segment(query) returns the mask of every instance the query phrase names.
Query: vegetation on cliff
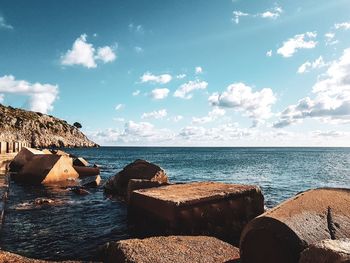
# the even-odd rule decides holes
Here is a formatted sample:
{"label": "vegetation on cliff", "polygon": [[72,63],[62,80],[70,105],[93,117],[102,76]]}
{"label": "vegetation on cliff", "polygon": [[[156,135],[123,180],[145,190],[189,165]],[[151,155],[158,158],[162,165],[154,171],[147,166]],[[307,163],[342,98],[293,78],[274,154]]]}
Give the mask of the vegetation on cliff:
{"label": "vegetation on cliff", "polygon": [[14,108],[10,106],[8,108],[0,103],[0,141],[23,141],[28,143],[33,147],[96,147],[98,145],[90,140],[76,127],[67,123],[66,121],[38,112],[27,111],[22,109]]}

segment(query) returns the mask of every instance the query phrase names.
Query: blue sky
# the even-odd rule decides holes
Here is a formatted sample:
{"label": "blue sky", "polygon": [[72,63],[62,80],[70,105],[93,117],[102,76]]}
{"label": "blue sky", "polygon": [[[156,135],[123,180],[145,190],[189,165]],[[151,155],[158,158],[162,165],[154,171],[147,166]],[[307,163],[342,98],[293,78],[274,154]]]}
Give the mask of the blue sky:
{"label": "blue sky", "polygon": [[44,112],[72,122],[82,122],[84,132],[92,139],[103,145],[160,145],[223,146],[350,146],[350,0],[324,1],[253,1],[244,0],[196,1],[192,0],[86,1],[32,1],[0,0],[0,102],[6,105]]}

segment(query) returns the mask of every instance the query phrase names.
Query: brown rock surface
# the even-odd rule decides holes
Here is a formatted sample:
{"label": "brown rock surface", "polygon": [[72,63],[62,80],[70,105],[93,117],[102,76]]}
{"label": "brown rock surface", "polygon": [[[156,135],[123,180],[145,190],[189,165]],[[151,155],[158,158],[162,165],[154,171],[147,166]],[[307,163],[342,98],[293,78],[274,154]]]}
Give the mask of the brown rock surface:
{"label": "brown rock surface", "polygon": [[43,154],[41,155],[35,155],[31,160],[31,161],[26,163],[20,171],[16,174],[12,174],[11,177],[14,181],[21,183],[30,184],[47,184],[60,182],[72,178],[76,179],[79,175],[74,169],[72,165],[72,159],[66,156]]}
{"label": "brown rock surface", "polygon": [[299,263],[350,263],[350,239],[330,240],[324,240],[315,244],[311,244],[308,248],[303,251],[300,258]]}
{"label": "brown rock surface", "polygon": [[167,183],[168,179],[164,170],[156,164],[150,163],[144,160],[137,160],[132,163],[124,167],[122,171],[118,172],[115,176],[112,177],[106,182],[105,187],[106,192],[112,193],[124,196],[128,195],[127,194],[127,190],[128,184],[130,179],[142,179],[154,181],[157,181],[161,183]]}
{"label": "brown rock surface", "polygon": [[[56,261],[49,261],[34,259],[28,258],[12,253],[4,251],[0,251],[0,262],[5,263],[39,263],[58,262]],[[59,262],[70,263],[77,263],[82,261],[61,261]]]}
{"label": "brown rock surface", "polygon": [[104,262],[124,263],[190,263],[211,263],[238,262],[239,256],[239,250],[234,246],[212,237],[202,236],[171,236],[165,237],[161,236],[144,239],[134,239],[124,240],[117,242],[110,242],[106,249],[106,257]]}
{"label": "brown rock surface", "polygon": [[167,183],[163,183],[156,181],[147,180],[139,179],[132,179],[130,180],[129,181],[127,191],[127,197],[126,199],[129,204],[129,202],[133,191],[142,189],[146,189],[154,187],[158,187],[163,186],[169,184]]}
{"label": "brown rock surface", "polygon": [[131,220],[134,224],[137,231],[146,234],[144,235],[163,234],[208,235],[215,236],[233,243],[237,243],[243,228],[250,220],[264,212],[264,199],[259,187],[255,186],[245,185],[228,184],[213,182],[197,182],[193,183],[169,185],[156,188],[137,190],[133,192],[129,207],[129,215]]}
{"label": "brown rock surface", "polygon": [[96,147],[98,145],[88,139],[80,130],[63,120],[45,114],[4,106],[0,103],[0,141],[22,141],[28,143],[32,148],[49,147]]}
{"label": "brown rock surface", "polygon": [[42,151],[31,148],[23,147],[21,150],[15,157],[10,164],[10,171],[13,172],[17,172],[21,170],[24,165],[32,159],[35,155],[44,154]]}
{"label": "brown rock surface", "polygon": [[322,188],[307,191],[299,194],[251,221],[245,228],[242,233],[240,244],[242,263],[262,263],[266,262],[273,263],[294,263],[298,262],[300,254],[309,244],[316,243],[324,239],[337,238],[350,238],[350,189]]}

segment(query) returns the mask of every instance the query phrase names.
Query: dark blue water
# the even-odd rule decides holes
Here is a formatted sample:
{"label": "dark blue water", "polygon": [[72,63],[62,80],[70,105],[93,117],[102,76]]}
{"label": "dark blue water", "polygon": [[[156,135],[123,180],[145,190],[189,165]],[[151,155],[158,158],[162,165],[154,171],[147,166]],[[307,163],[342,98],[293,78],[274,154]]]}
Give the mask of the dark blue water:
{"label": "dark blue water", "polygon": [[[171,181],[181,182],[196,181],[217,181],[229,183],[257,184],[262,188],[265,198],[266,207],[271,207],[301,191],[311,188],[327,186],[334,187],[350,187],[350,148],[151,148],[103,147],[94,149],[66,149],[67,152],[84,157],[91,162],[101,165],[101,175],[103,179],[107,179],[128,164],[136,159],[144,159],[158,164],[166,170]],[[3,249],[16,252],[20,254],[37,258],[50,259],[89,259],[93,257],[96,247],[111,240],[118,240],[130,237],[127,226],[125,205],[118,201],[110,199],[104,196],[102,187],[95,190],[91,190],[91,194],[86,196],[78,196],[60,187],[23,187],[12,183],[9,200],[7,204],[5,219],[0,241]],[[38,197],[45,197],[55,200],[56,205],[42,206],[34,206],[29,203]]]}

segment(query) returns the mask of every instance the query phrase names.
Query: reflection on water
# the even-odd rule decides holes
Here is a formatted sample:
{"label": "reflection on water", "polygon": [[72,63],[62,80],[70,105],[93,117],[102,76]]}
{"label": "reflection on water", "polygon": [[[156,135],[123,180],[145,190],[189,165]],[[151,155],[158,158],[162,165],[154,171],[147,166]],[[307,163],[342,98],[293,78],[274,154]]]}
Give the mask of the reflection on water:
{"label": "reflection on water", "polygon": [[[151,148],[104,147],[95,149],[67,149],[70,153],[84,157],[92,163],[98,163],[101,167],[101,177],[105,180],[128,164],[136,159],[144,159],[157,163],[167,171],[170,180],[181,182],[210,180],[231,183],[258,184],[264,192],[266,206],[271,207],[301,191],[311,188],[326,186],[349,187],[350,171],[350,149],[346,148]],[[95,253],[95,249],[100,245],[112,240],[119,240],[129,237],[126,218],[126,208],[124,204],[116,200],[110,200],[104,196],[102,188],[92,189],[90,195],[78,196],[62,186],[42,187],[25,187],[12,183],[6,210],[4,226],[1,236],[1,247],[6,250],[13,251],[23,255],[46,259],[91,259]],[[53,203],[38,205],[33,203],[36,198],[49,198]]]}

